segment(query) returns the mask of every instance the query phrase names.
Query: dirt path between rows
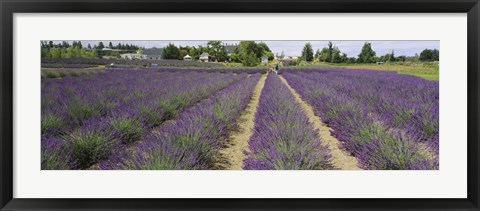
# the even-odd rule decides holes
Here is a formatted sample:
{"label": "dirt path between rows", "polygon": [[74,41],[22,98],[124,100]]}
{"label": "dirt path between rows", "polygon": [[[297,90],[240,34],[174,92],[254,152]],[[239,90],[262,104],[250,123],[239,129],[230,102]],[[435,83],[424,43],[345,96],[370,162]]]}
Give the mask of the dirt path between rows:
{"label": "dirt path between rows", "polygon": [[358,162],[356,158],[352,156],[347,152],[339,148],[340,143],[336,138],[331,135],[331,129],[322,122],[320,118],[314,114],[313,109],[310,105],[303,101],[300,96],[288,83],[281,75],[279,77],[283,83],[284,83],[294,96],[296,100],[302,107],[309,120],[310,123],[312,123],[315,129],[318,129],[318,134],[320,137],[323,144],[328,144],[329,149],[332,156],[332,163],[335,168],[343,170],[361,170],[358,166]]}
{"label": "dirt path between rows", "polygon": [[248,150],[248,142],[250,138],[253,133],[255,114],[259,103],[261,92],[265,84],[266,76],[268,74],[263,74],[255,86],[253,92],[253,94],[246,108],[242,112],[236,122],[237,126],[235,130],[230,132],[230,133],[224,147],[219,151],[219,155],[215,160],[213,167],[213,169],[229,170],[241,170],[245,156],[243,153],[244,150]]}

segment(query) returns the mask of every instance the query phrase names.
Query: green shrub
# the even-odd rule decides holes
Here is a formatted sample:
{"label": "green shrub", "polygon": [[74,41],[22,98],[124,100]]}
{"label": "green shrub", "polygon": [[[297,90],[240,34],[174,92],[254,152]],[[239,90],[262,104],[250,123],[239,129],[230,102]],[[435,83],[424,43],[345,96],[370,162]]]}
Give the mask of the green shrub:
{"label": "green shrub", "polygon": [[46,72],[45,73],[45,77],[50,78],[59,78],[60,76],[61,75],[56,72],[50,71]]}
{"label": "green shrub", "polygon": [[78,124],[79,124],[86,119],[93,117],[95,115],[100,113],[98,109],[93,106],[87,104],[79,101],[80,100],[74,100],[74,101],[70,103],[67,109],[69,116]]}
{"label": "green shrub", "polygon": [[157,109],[150,106],[144,106],[142,105],[138,107],[140,116],[144,117],[148,125],[157,126],[161,124],[164,121],[162,117],[161,112]]}
{"label": "green shrub", "polygon": [[46,147],[42,147],[41,158],[41,169],[44,170],[66,170],[71,169],[70,163],[70,158],[69,151],[64,148],[65,147],[59,148],[54,148],[54,149]]}
{"label": "green shrub", "polygon": [[41,130],[42,134],[43,134],[48,131],[59,131],[61,128],[63,124],[63,122],[61,118],[56,115],[52,114],[47,114],[41,117]]}
{"label": "green shrub", "polygon": [[131,143],[140,139],[144,133],[144,129],[139,121],[136,119],[124,117],[118,117],[120,118],[111,119],[110,124],[113,128],[119,135],[121,140],[125,143]]}
{"label": "green shrub", "polygon": [[299,62],[301,63],[298,64],[298,66],[310,66],[310,64],[306,61],[303,60]]}
{"label": "green shrub", "polygon": [[72,133],[66,138],[71,145],[73,150],[74,157],[80,166],[80,168],[87,168],[108,156],[114,141],[104,136],[98,132],[94,131],[83,131],[77,130]]}

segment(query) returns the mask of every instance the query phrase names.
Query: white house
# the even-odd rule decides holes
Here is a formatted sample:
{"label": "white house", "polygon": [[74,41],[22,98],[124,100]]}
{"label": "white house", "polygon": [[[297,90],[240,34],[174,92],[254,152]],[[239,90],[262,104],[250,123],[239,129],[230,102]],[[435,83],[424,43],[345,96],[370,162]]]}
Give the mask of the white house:
{"label": "white house", "polygon": [[129,53],[125,54],[120,54],[120,56],[122,59],[135,60],[142,60],[147,58],[147,55],[142,54],[138,54]]}
{"label": "white house", "polygon": [[268,57],[265,55],[264,54],[261,58],[261,62],[264,63],[268,63]]}
{"label": "white house", "polygon": [[183,60],[190,61],[192,60],[192,57],[187,54],[187,55],[183,57]]}
{"label": "white house", "polygon": [[209,60],[209,54],[205,52],[201,54],[199,58],[200,61],[204,62],[208,62]]}

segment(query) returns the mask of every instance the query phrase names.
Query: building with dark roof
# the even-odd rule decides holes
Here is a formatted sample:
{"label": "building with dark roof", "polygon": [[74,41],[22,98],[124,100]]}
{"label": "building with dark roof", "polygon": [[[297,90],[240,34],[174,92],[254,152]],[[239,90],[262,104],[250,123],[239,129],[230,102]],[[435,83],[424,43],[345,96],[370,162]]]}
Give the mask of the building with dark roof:
{"label": "building with dark roof", "polygon": [[163,59],[163,48],[159,48],[153,47],[155,48],[151,48],[143,50],[143,54],[146,55],[146,58],[152,60],[159,60]]}
{"label": "building with dark roof", "polygon": [[230,56],[234,51],[236,49],[240,50],[239,47],[239,45],[237,44],[227,44],[229,43],[225,44],[224,46],[226,50],[228,55]]}

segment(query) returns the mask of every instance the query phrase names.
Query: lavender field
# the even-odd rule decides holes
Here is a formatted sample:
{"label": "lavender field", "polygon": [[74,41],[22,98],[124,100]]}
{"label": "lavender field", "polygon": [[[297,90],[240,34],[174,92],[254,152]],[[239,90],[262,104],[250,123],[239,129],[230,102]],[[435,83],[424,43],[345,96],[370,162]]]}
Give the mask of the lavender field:
{"label": "lavender field", "polygon": [[[200,64],[194,68],[183,67],[163,68],[115,68],[98,70],[92,69],[85,70],[67,69],[42,71],[41,88],[41,170],[199,170],[228,169],[234,163],[241,163],[239,170],[349,170],[355,169],[376,170],[439,170],[439,83],[412,76],[398,74],[393,72],[335,68],[285,69],[282,74],[268,73],[265,68],[243,68],[231,69]],[[342,162],[349,162],[356,168],[345,168]],[[223,154],[226,148],[232,148],[232,154]],[[99,60],[91,59],[90,64],[99,65]],[[61,64],[68,68],[72,65],[66,61]],[[259,93],[259,99],[255,100],[254,93]],[[47,64],[56,65],[53,59]]]}

